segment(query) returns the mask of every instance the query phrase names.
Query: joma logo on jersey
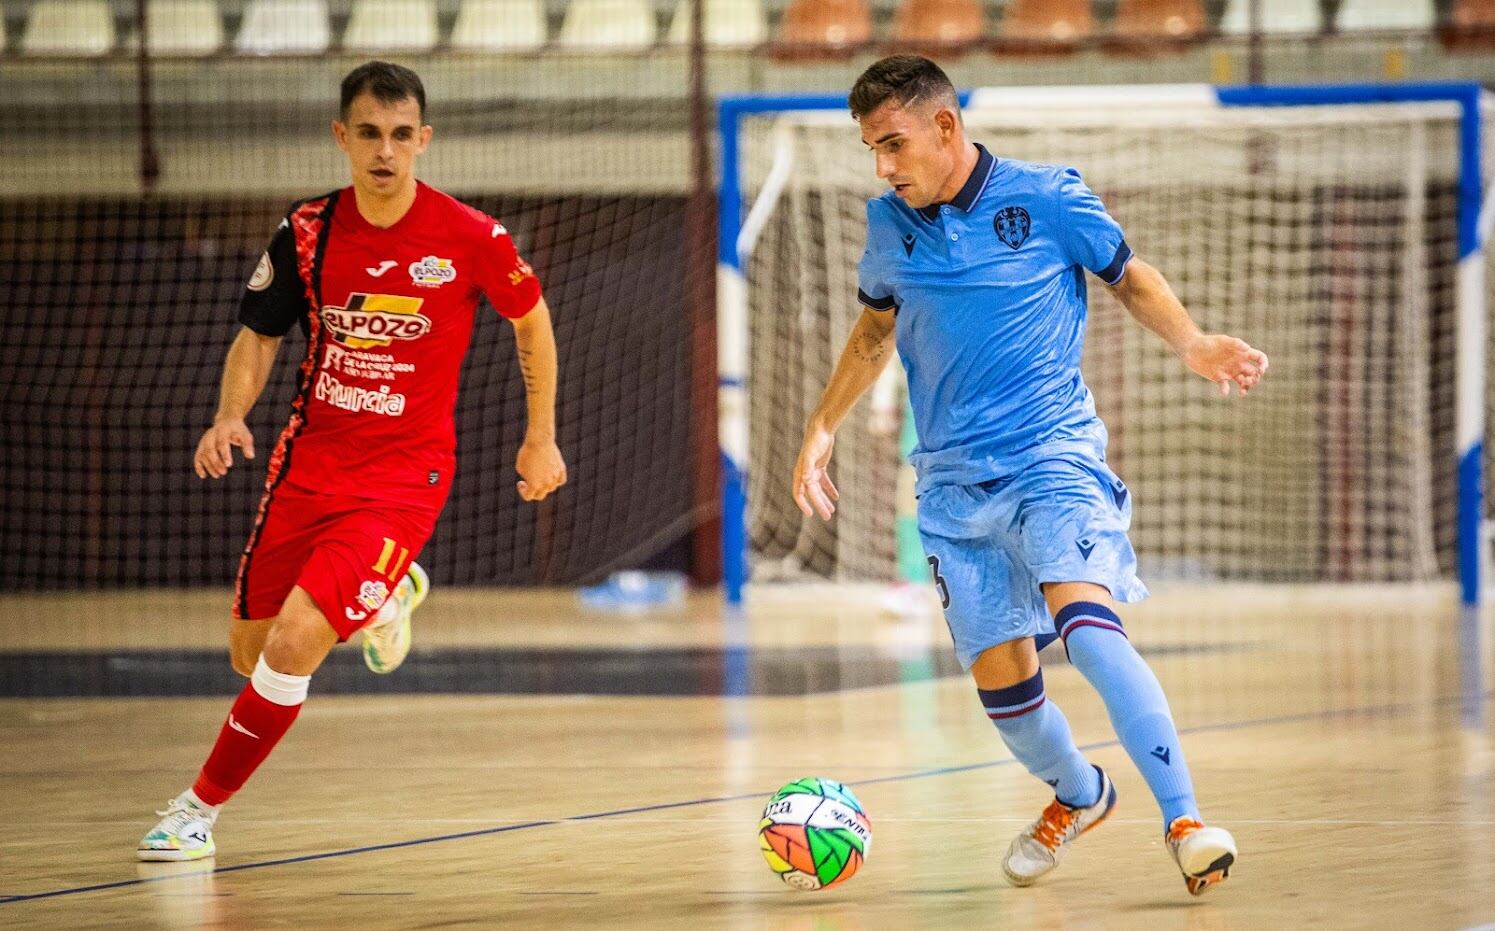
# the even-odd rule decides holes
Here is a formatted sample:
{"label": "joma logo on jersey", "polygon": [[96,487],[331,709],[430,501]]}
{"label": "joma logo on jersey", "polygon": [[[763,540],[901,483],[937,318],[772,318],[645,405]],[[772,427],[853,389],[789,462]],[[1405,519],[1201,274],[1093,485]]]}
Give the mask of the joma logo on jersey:
{"label": "joma logo on jersey", "polygon": [[414,284],[422,286],[435,287],[448,283],[456,279],[457,272],[451,260],[429,255],[409,265],[408,271]]}
{"label": "joma logo on jersey", "polygon": [[419,313],[424,299],[395,295],[352,293],[345,307],[328,306],[322,309],[322,319],[336,340],[352,348],[368,348],[388,345],[395,340],[411,340],[420,338],[431,330],[431,319]]}

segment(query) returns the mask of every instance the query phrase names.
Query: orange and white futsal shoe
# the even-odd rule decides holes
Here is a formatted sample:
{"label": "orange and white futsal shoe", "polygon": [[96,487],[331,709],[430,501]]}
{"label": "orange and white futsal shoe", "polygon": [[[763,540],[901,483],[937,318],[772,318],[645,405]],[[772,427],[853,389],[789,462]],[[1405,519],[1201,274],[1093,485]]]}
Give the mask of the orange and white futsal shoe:
{"label": "orange and white futsal shoe", "polygon": [[1222,828],[1205,826],[1193,818],[1182,816],[1170,823],[1166,837],[1168,847],[1183,876],[1189,892],[1197,896],[1226,880],[1237,857],[1237,847],[1231,834]]}
{"label": "orange and white futsal shoe", "polygon": [[1092,806],[1073,808],[1056,799],[1048,805],[1040,816],[1012,841],[1002,865],[1005,878],[1015,886],[1028,886],[1057,867],[1071,841],[1102,823],[1115,807],[1117,796],[1114,784],[1098,765],[1096,769],[1101,781],[1100,797]]}

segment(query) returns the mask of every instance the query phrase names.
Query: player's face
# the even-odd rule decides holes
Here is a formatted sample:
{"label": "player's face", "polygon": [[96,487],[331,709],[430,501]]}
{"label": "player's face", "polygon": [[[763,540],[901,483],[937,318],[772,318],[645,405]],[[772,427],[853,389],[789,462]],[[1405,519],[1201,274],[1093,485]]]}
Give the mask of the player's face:
{"label": "player's face", "polygon": [[348,156],[354,185],[363,193],[388,197],[404,191],[412,183],[415,158],[424,152],[431,138],[432,128],[422,124],[419,104],[413,96],[393,103],[383,102],[366,92],[350,103],[346,121],[333,121],[333,132],[339,146]]}
{"label": "player's face", "polygon": [[959,126],[958,118],[949,108],[933,105],[906,107],[896,101],[888,101],[860,120],[863,141],[874,153],[877,176],[888,181],[896,193],[911,207],[924,207],[936,202],[957,166],[961,143],[955,136]]}

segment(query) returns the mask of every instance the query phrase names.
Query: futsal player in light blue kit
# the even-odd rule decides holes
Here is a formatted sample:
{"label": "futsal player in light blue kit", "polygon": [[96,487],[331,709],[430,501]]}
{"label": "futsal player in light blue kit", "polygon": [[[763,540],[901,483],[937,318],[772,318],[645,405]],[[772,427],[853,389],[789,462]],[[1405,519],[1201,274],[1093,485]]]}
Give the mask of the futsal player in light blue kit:
{"label": "futsal player in light blue kit", "polygon": [[836,429],[896,349],[904,364],[920,443],[910,458],[917,472],[919,529],[959,658],[973,675],[985,710],[1016,759],[1055,790],[1055,801],[1011,843],[1002,867],[1010,883],[1027,886],[1056,867],[1071,840],[1102,822],[1117,802],[1112,780],[1081,756],[1062,711],[1046,698],[1037,650],[1061,638],[1071,661],[1102,697],[1115,731],[1161,807],[1166,844],[1195,895],[1226,879],[1237,856],[1235,841],[1224,828],[1203,826],[1171,711],[1156,677],[1129,642],[1116,606],[1146,597],[1128,536],[1131,502],[1126,486],[1105,464],[1106,432],[1080,374],[1088,274],[1099,278],[1141,324],[1162,338],[1187,367],[1229,395],[1232,382],[1244,396],[1267,371],[1267,356],[1236,337],[1201,333],[1159,272],[1132,255],[1119,226],[1074,169],[999,158],[967,139],[953,85],[937,65],[920,56],[898,55],[873,63],[854,85],[848,103],[889,191],[868,203],[867,246],[858,271],[862,314],[806,431],[793,478],[794,497],[803,512],[830,519],[838,494],[828,472]]}

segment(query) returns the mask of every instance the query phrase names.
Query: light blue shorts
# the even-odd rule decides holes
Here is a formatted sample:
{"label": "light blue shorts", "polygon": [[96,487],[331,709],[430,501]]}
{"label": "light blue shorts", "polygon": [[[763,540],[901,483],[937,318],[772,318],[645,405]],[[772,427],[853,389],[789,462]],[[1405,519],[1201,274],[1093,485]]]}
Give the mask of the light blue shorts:
{"label": "light blue shorts", "polygon": [[1130,604],[1147,596],[1147,590],[1136,574],[1136,557],[1127,534],[1131,517],[1130,496],[1123,482],[1100,460],[1081,457],[1044,459],[1014,475],[975,485],[942,485],[924,490],[918,504],[919,531],[960,662],[966,670],[985,649],[1006,642],[1055,632],[1040,587],[1043,583],[1090,582],[1106,587],[1117,601]]}

